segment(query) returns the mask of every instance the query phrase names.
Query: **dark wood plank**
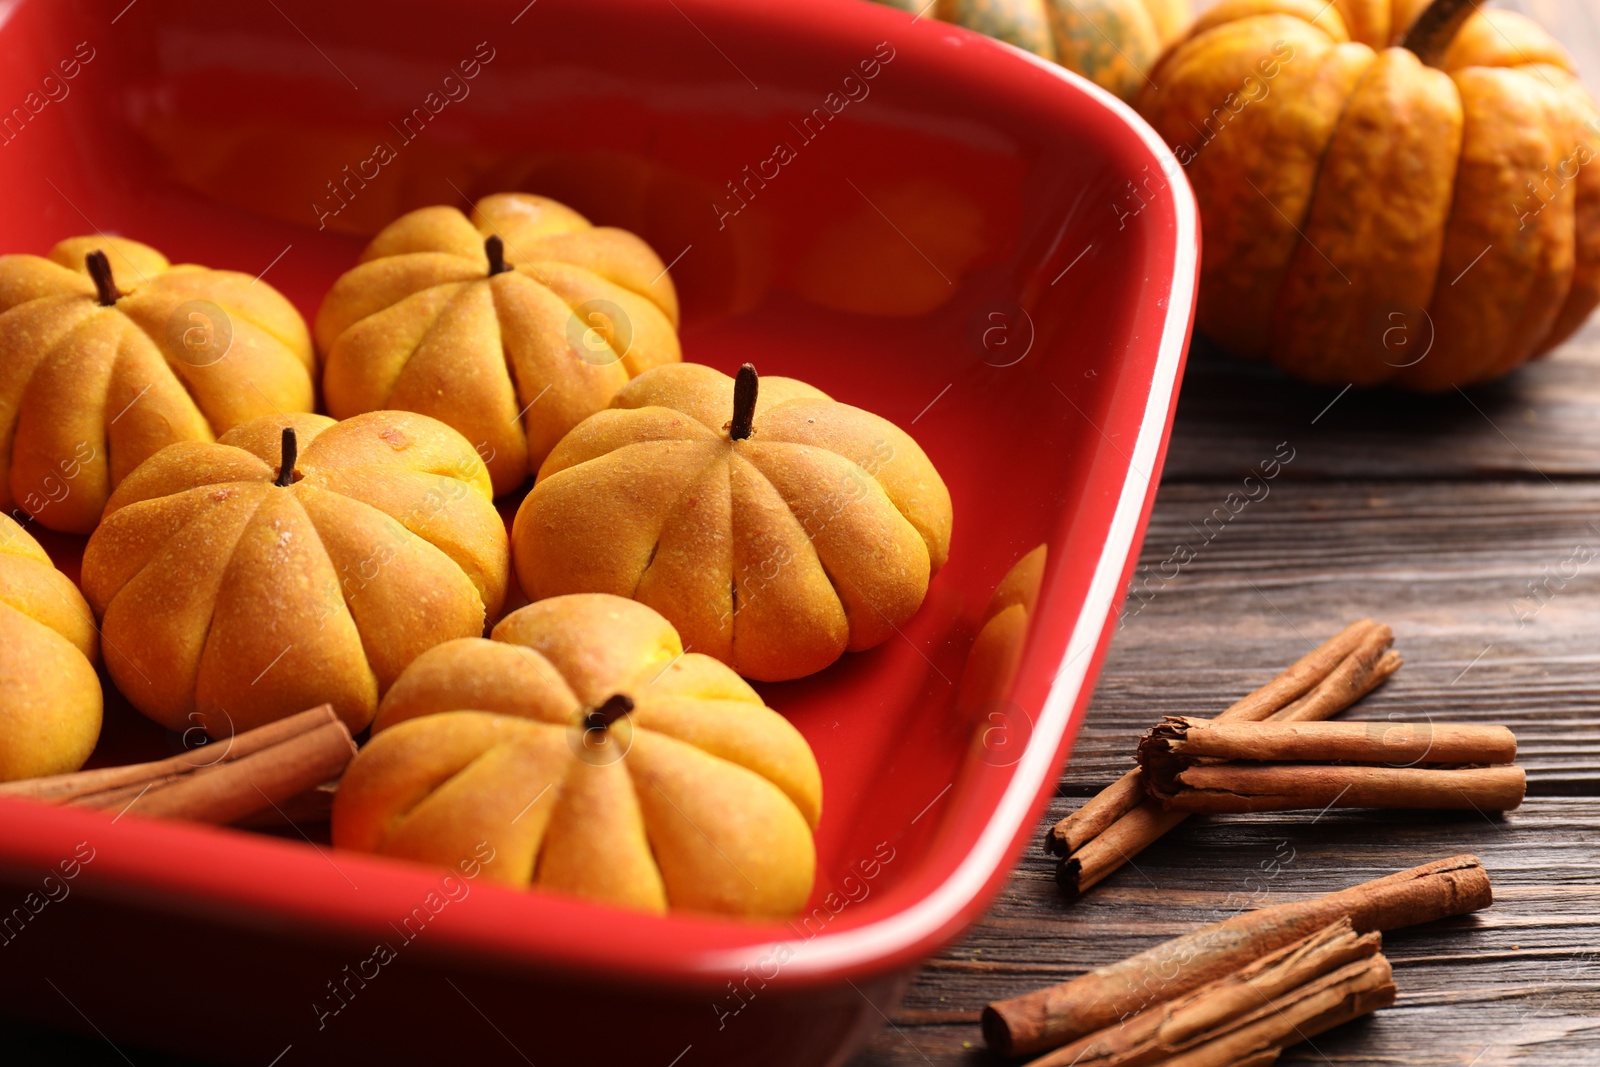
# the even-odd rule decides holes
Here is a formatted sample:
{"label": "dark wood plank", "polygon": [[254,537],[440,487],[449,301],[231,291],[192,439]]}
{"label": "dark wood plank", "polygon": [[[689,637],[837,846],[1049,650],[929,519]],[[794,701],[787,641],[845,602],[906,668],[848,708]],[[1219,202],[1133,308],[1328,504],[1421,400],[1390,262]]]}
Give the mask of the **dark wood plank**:
{"label": "dark wood plank", "polygon": [[1593,416],[1600,403],[1600,321],[1594,321],[1549,359],[1529,365],[1498,382],[1430,395],[1310,385],[1291,379],[1270,365],[1229,359],[1202,339],[1193,345],[1164,472],[1165,482],[1239,478],[1272,457],[1282,441],[1295,448],[1295,458],[1284,468],[1283,477],[1292,480],[1333,477],[1388,478],[1465,478],[1487,474],[1558,478],[1600,474],[1600,423]]}
{"label": "dark wood plank", "polygon": [[[1000,1064],[983,1046],[976,1023],[982,1004],[1075,976],[1243,908],[1328,892],[1422,862],[1463,852],[1480,855],[1496,886],[1496,905],[1478,915],[1391,934],[1385,940],[1401,994],[1396,1007],[1326,1034],[1285,1054],[1281,1064],[1528,1064],[1592,1062],[1600,1038],[1600,857],[1600,799],[1539,797],[1500,821],[1473,815],[1329,812],[1192,819],[1074,907],[1061,904],[1053,880],[1053,861],[1031,849],[985,920],[932,962],[893,1016],[897,1027],[881,1033],[855,1065]],[[1066,814],[1077,800],[1057,800],[1046,819]]]}

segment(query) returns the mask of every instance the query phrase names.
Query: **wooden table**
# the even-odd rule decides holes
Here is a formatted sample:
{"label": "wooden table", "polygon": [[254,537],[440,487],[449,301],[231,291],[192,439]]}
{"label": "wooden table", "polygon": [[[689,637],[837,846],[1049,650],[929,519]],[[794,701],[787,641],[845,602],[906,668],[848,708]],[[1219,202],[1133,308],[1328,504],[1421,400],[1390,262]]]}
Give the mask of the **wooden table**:
{"label": "wooden table", "polygon": [[[1553,358],[1493,385],[1427,397],[1301,386],[1264,367],[1225,360],[1197,344],[1187,373],[1163,480],[1142,553],[1140,571],[1166,560],[1180,541],[1200,550],[1172,581],[1151,580],[1146,599],[1130,601],[1104,667],[1086,724],[1037,835],[1127,768],[1135,737],[1163,714],[1213,714],[1352,620],[1368,614],[1392,625],[1406,666],[1357,708],[1361,717],[1499,723],[1514,728],[1529,775],[1529,801],[1509,816],[1344,812],[1193,818],[1074,905],[1064,904],[1054,882],[1055,862],[1034,842],[983,923],[929,963],[856,1067],[1001,1063],[983,1047],[976,1020],[983,1003],[1066,979],[1251,904],[1318,894],[1463,851],[1480,855],[1495,882],[1496,905],[1476,916],[1385,936],[1400,995],[1396,1006],[1291,1049],[1279,1063],[1520,1065],[1600,1063],[1600,322],[1593,322]],[[1267,494],[1230,518],[1208,542],[1198,527],[1284,441],[1294,454]]]}

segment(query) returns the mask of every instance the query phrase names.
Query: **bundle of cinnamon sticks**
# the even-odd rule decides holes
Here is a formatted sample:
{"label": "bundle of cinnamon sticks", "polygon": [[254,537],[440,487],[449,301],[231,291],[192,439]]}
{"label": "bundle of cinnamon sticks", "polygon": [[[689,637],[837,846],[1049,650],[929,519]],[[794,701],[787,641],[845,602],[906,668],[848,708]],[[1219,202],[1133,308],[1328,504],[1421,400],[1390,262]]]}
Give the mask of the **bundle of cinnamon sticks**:
{"label": "bundle of cinnamon sticks", "polygon": [[1214,1067],[1232,1064],[1268,1065],[1284,1047],[1393,1002],[1395,990],[1377,933],[1475,911],[1493,902],[1489,878],[1476,857],[1463,855],[1441,860],[1318,898],[1260,908],[1188,933],[1135,956],[1061,984],[986,1006],[981,1022],[985,1040],[999,1055],[1016,1056],[1050,1052],[1028,1067],[1131,1067],[1155,1064]]}
{"label": "bundle of cinnamon sticks", "polygon": [[[1401,666],[1401,658],[1392,648],[1393,634],[1389,627],[1367,618],[1351,624],[1272,680],[1216,716],[1215,723],[1252,722],[1294,723],[1325,720],[1353,704],[1381,684]],[[1187,817],[1187,811],[1164,809],[1159,801],[1150,797],[1143,769],[1136,768],[1056,824],[1047,837],[1046,850],[1061,857],[1056,880],[1072,899],[1094,886]]]}
{"label": "bundle of cinnamon sticks", "polygon": [[87,807],[145,816],[217,824],[237,823],[268,811],[281,814],[284,804],[301,809],[316,806],[322,784],[339,777],[357,750],[349,731],[330,705],[324,705],[165,760],[0,783],[0,796],[22,797],[46,803]]}

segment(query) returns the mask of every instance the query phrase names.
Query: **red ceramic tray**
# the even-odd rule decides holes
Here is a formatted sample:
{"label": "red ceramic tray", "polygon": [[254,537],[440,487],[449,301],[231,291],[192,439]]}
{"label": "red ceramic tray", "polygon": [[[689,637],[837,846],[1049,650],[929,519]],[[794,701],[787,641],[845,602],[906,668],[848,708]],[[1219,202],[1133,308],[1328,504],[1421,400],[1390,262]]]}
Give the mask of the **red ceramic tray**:
{"label": "red ceramic tray", "polygon": [[[836,1064],[890,1012],[916,964],[979,916],[1033,830],[1083,714],[1156,486],[1191,320],[1199,248],[1194,203],[1173,159],[1130,110],[1078,78],[977,35],[866,3],[753,4],[716,0],[519,0],[208,3],[204,0],[0,1],[0,250],[44,252],[59,238],[99,229],[150,241],[173,258],[264,274],[308,316],[372,231],[406,209],[517,188],[552,195],[647,238],[671,266],[683,298],[687,358],[801,377],[911,429],[946,477],[957,509],[952,558],[901,637],[806,680],[762,689],[814,745],[826,781],[815,910],[809,923],[756,925],[684,916],[653,918],[483,884],[405,926],[440,884],[440,872],[278,837],[0,803],[0,1012],[132,1044],[241,1064],[410,1062],[704,1064]],[[984,604],[1012,563],[1040,542],[1050,545],[1044,585],[1004,721],[954,712],[956,686]],[[101,758],[163,748],[163,736],[113,704]],[[94,857],[37,912],[14,918],[52,870],[87,849]],[[55,538],[50,547],[70,567],[76,545]]]}

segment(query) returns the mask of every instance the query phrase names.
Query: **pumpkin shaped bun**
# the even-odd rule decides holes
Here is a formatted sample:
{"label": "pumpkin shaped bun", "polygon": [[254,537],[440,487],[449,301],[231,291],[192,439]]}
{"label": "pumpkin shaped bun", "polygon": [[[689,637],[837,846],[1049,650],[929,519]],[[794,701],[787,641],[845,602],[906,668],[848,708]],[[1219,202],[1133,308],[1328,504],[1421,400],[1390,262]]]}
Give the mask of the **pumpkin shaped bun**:
{"label": "pumpkin shaped bun", "polygon": [[18,254],[0,257],[0,510],[22,509],[53,530],[86,534],[93,529],[112,490],[136,466],[168,444],[181,441],[207,441],[241,423],[277,411],[311,411],[314,399],[314,356],[305,323],[291,304],[270,286],[246,274],[171,263],[153,248],[125,238],[94,236],[63,240],[45,257]]}
{"label": "pumpkin shaped bun", "polygon": [[513,612],[495,627],[492,640],[466,639],[441,644],[418,657],[384,697],[370,740],[344,774],[332,808],[332,838],[336,846],[454,867],[486,843],[494,850],[484,876],[513,887],[539,886],[611,904],[655,912],[682,909],[750,917],[783,917],[800,911],[809,895],[816,865],[812,833],[821,812],[821,773],[803,736],[725,665],[684,648],[670,624],[652,609],[618,596],[578,595],[548,599]]}
{"label": "pumpkin shaped bun", "polygon": [[867,649],[887,639],[922,605],[931,577],[947,558],[952,522],[950,493],[916,441],[884,418],[838,402],[798,380],[776,377],[761,380],[747,363],[736,380],[699,364],[675,364],[647,372],[623,389],[607,409],[581,424],[553,450],[516,515],[512,551],[522,589],[533,600],[573,592],[603,592],[632,597],[662,612],[694,650],[716,657],[747,677],[772,681],[796,678],[825,668],[845,651]]}
{"label": "pumpkin shaped bun", "polygon": [[10,517],[0,513],[0,781],[77,771],[89,757],[98,739],[102,716],[102,692],[96,669],[98,638],[88,606],[72,581],[56,569],[40,545]]}
{"label": "pumpkin shaped bun", "polygon": [[605,405],[634,376],[654,366],[679,360],[677,298],[666,268],[645,242],[627,231],[595,226],[559,202],[526,194],[498,194],[479,201],[470,217],[450,206],[422,208],[401,217],[374,237],[357,266],[337,280],[318,313],[314,335],[327,363],[322,383],[329,412],[338,419],[381,408],[412,410],[437,418],[463,433],[486,458],[496,496],[520,487],[566,431]]}
{"label": "pumpkin shaped bun", "polygon": [[275,416],[240,425],[214,443],[180,443],[164,449],[123,480],[83,553],[83,591],[101,619],[109,672],[120,690],[138,710],[172,730],[201,725],[213,736],[230,736],[327,701],[354,733],[370,723],[381,695],[417,655],[442,641],[480,634],[502,604],[510,566],[503,523],[492,502],[487,471],[467,440],[434,419],[408,412],[375,412],[339,423],[320,415]]}
{"label": "pumpkin shaped bun", "polygon": [[1139,111],[1172,145],[1195,192],[1206,240],[1196,319],[1199,328],[1239,356],[1270,359],[1298,377],[1333,385],[1390,383],[1420,390],[1440,390],[1498,377],[1555,346],[1578,328],[1600,297],[1600,111],[1563,49],[1532,21],[1512,11],[1478,10],[1473,0],[1436,0],[1413,19],[1416,0],[1224,0],[1204,13],[1164,58],[1138,100]]}

